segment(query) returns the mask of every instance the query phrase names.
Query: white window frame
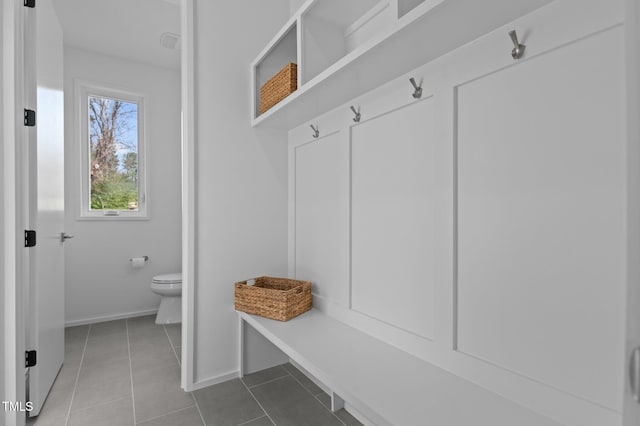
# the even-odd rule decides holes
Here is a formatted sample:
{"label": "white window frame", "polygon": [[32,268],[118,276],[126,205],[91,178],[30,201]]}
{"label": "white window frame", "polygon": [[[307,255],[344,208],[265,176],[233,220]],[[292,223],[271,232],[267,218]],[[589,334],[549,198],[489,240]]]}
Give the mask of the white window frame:
{"label": "white window frame", "polygon": [[[81,81],[76,81],[75,85],[77,114],[79,122],[77,139],[79,144],[80,164],[80,213],[78,219],[83,220],[149,220],[149,206],[147,170],[147,150],[145,136],[146,119],[145,108],[145,95],[127,90],[118,89],[99,84]],[[91,209],[91,186],[89,169],[90,165],[89,134],[88,122],[89,118],[88,103],[89,96],[101,97],[120,100],[138,105],[138,197],[138,211],[118,210],[107,210],[103,211]]]}

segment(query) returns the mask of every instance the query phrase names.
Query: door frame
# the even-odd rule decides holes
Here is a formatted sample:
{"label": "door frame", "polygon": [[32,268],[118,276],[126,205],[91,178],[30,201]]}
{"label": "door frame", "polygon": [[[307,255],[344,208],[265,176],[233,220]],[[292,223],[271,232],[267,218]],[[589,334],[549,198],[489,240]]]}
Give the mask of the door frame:
{"label": "door frame", "polygon": [[196,118],[196,91],[195,52],[196,42],[195,38],[196,30],[195,0],[180,0],[181,16],[181,97],[182,119],[182,270],[183,274],[182,287],[182,310],[181,387],[186,391],[193,391],[196,380],[196,373],[197,347],[195,339],[195,332],[196,306],[195,302],[197,285],[196,272],[197,247],[196,234],[197,229],[196,196],[196,163],[197,139],[195,122]]}

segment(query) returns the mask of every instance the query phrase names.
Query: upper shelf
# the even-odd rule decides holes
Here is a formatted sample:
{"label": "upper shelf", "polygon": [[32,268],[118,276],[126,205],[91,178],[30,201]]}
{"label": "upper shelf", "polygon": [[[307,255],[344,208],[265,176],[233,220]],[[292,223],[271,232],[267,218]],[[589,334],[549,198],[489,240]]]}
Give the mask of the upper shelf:
{"label": "upper shelf", "polygon": [[[291,129],[307,121],[416,68],[554,0],[349,0],[308,0],[251,65],[253,80],[254,105],[251,126],[265,126]],[[298,89],[265,113],[258,115],[256,106],[259,101],[259,87],[265,80],[262,64],[269,63],[270,72],[277,67],[272,63],[287,65],[280,56],[298,64]]]}

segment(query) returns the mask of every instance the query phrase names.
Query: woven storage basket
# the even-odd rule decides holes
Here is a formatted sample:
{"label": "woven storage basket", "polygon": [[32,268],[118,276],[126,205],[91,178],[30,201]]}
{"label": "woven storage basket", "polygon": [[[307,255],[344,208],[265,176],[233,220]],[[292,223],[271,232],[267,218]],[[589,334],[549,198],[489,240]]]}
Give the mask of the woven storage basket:
{"label": "woven storage basket", "polygon": [[252,287],[245,281],[235,283],[235,310],[244,312],[282,321],[287,321],[311,309],[312,305],[311,282],[271,277],[257,277]]}
{"label": "woven storage basket", "polygon": [[297,89],[297,64],[293,63],[289,63],[265,83],[261,87],[260,92],[259,113],[261,114],[265,112]]}

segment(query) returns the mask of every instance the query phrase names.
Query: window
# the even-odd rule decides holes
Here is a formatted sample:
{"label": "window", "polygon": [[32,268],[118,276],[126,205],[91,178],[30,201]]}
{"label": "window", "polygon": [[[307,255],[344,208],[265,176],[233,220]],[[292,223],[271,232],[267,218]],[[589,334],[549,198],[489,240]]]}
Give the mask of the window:
{"label": "window", "polygon": [[96,218],[146,218],[147,211],[144,144],[144,100],[142,96],[120,91],[87,85],[79,85],[80,135],[82,167],[82,206],[81,217]]}

